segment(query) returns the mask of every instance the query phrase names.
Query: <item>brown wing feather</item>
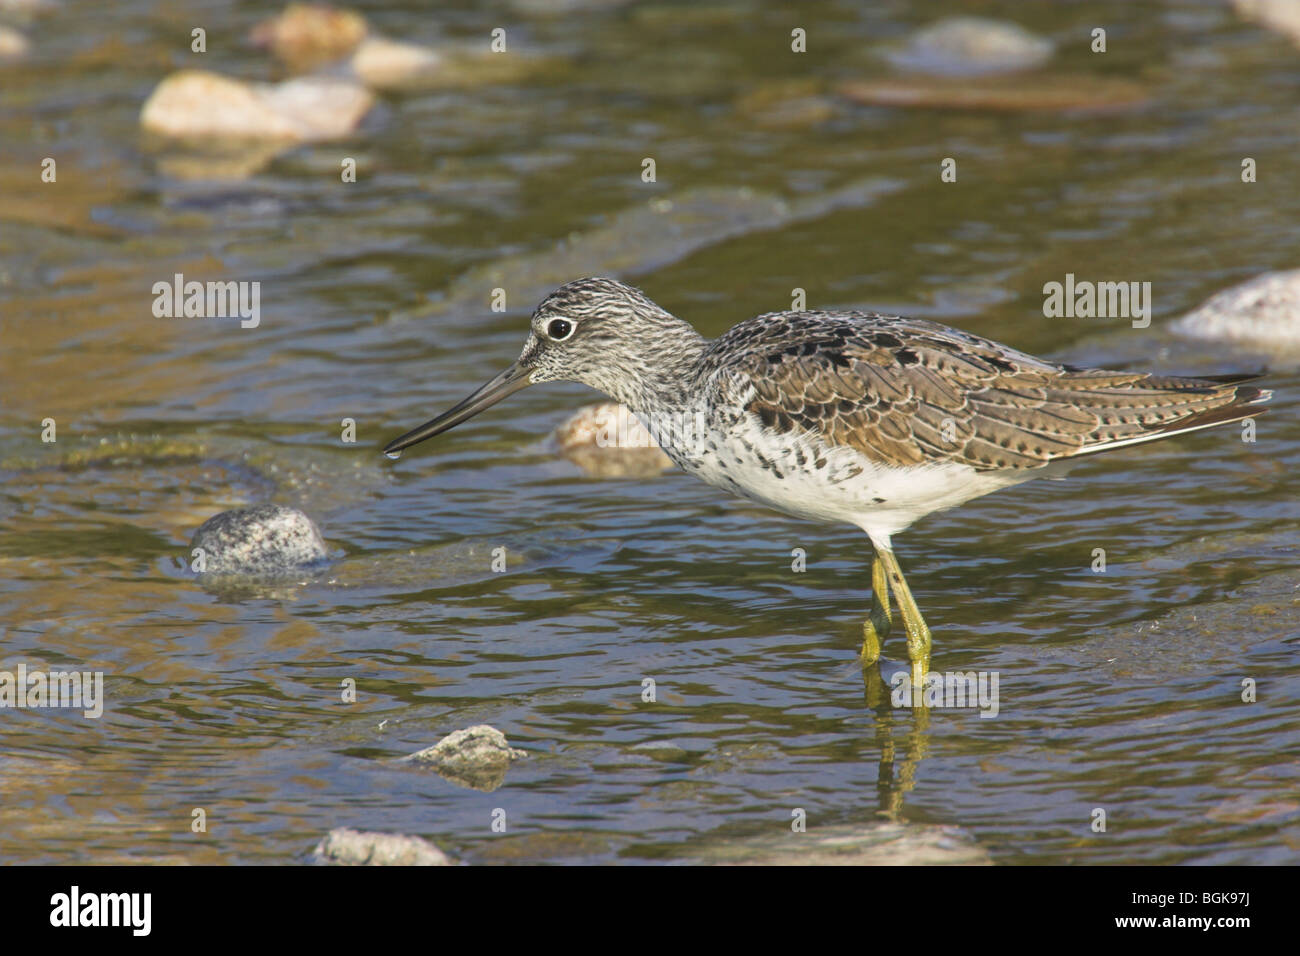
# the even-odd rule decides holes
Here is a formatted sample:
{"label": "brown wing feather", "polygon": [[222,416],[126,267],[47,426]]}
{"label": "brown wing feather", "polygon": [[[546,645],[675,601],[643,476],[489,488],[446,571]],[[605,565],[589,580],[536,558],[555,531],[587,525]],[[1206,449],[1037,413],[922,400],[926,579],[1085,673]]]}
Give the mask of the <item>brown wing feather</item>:
{"label": "brown wing feather", "polygon": [[938,323],[858,312],[810,312],[763,315],[732,328],[710,351],[720,358],[713,382],[734,395],[753,391],[746,409],[779,431],[805,430],[818,434],[830,445],[854,447],[873,460],[898,466],[934,461],[956,461],[983,470],[1039,468],[1052,461],[1261,414],[1253,405],[1270,394],[1227,377],[1211,380],[1076,368],[1054,364]]}

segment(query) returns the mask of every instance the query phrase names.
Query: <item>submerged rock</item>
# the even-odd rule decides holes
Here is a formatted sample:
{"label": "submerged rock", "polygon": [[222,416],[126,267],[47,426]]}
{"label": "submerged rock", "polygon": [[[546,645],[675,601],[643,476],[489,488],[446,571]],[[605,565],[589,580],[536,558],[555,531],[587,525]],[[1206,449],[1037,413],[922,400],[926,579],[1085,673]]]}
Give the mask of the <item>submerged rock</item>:
{"label": "submerged rock", "polygon": [[819,80],[800,78],[801,79],[776,81],[762,85],[742,95],[735,105],[739,112],[761,127],[787,129],[814,126],[830,119],[836,114],[836,101],[824,94]]}
{"label": "submerged rock", "polygon": [[173,179],[185,181],[240,181],[258,173],[284,151],[285,147],[281,142],[265,141],[244,143],[240,149],[231,151],[219,150],[200,152],[183,149],[167,150],[155,155],[156,166],[162,174]]}
{"label": "submerged rock", "polygon": [[[1300,630],[1300,578],[1295,571],[1295,536],[1291,523],[1283,521],[1264,531],[1231,532],[1225,528],[1180,543],[1149,546],[1125,556],[1125,575],[1138,576],[1158,587],[1160,579],[1196,581],[1202,592],[1188,602],[1169,605],[1154,616],[1091,627],[1084,639],[1044,650],[1045,666],[1097,672],[1100,679],[1119,686],[1206,679],[1207,661],[1217,664],[1214,680],[1223,682],[1224,693],[1237,700],[1242,687],[1236,665],[1287,652]],[[1241,487],[1250,491],[1289,486],[1286,460],[1258,451]]]}
{"label": "submerged rock", "polygon": [[556,429],[555,436],[561,454],[593,477],[642,477],[656,475],[674,465],[663,452],[652,436],[626,406],[616,402],[606,402],[583,407]]}
{"label": "submerged rock", "polygon": [[1183,337],[1233,343],[1258,349],[1273,354],[1300,353],[1300,269],[1264,274],[1216,294],[1196,309],[1171,323],[1170,330]]}
{"label": "submerged rock", "polygon": [[210,518],[199,527],[191,542],[191,549],[202,548],[203,566],[199,572],[210,575],[237,575],[264,576],[291,573],[322,563],[328,559],[328,553],[318,528],[304,513],[296,509],[275,505],[263,505],[257,507],[227,511]]}
{"label": "submerged rock", "polygon": [[539,252],[495,261],[473,268],[457,279],[442,299],[408,311],[394,312],[390,319],[406,320],[450,312],[486,311],[493,288],[507,288],[512,310],[531,309],[552,290],[578,275],[604,274],[627,279],[659,269],[700,249],[737,236],[777,229],[792,223],[814,219],[837,210],[866,206],[902,185],[892,180],[869,178],[818,194],[788,200],[747,188],[705,187],[635,205],[614,214],[606,224],[587,232],[572,235]]}
{"label": "submerged rock", "polygon": [[453,865],[453,861],[433,844],[421,837],[375,832],[359,831],[348,828],[335,828],[315,848],[314,853],[321,862],[340,865],[445,866]]}
{"label": "submerged rock", "polygon": [[301,77],[278,84],[252,84],[207,71],[183,70],[164,79],[143,104],[140,123],[146,130],[167,137],[190,140],[218,140],[213,146],[225,147],[221,140],[275,140],[291,143],[338,139],[351,133],[373,104],[373,96],[362,86],[347,80],[325,77]]}
{"label": "submerged rock", "polygon": [[958,827],[949,825],[921,825],[881,822],[861,825],[811,826],[806,833],[783,832],[776,835],[711,843],[703,852],[691,854],[698,862],[715,865],[798,865],[815,866],[840,865],[851,866],[874,865],[992,865],[992,859],[970,834]]}
{"label": "submerged rock", "polygon": [[887,58],[897,67],[912,71],[943,75],[974,75],[987,73],[1019,71],[1040,66],[1050,58],[1054,50],[1052,41],[1035,35],[1014,23],[975,17],[954,17],[939,21],[914,33],[905,48],[887,53]]}
{"label": "submerged rock", "polygon": [[1142,105],[1150,96],[1141,84],[1119,78],[1084,75],[1036,76],[1032,85],[1019,77],[986,77],[977,79],[948,77],[895,78],[876,81],[852,81],[841,84],[836,92],[853,101],[873,106],[1005,112],[1087,110],[1098,111],[1126,109]]}
{"label": "submerged rock", "polygon": [[505,774],[512,760],[527,757],[526,752],[511,748],[504,734],[485,723],[457,731],[445,737],[434,746],[407,756],[402,760],[432,767],[445,779],[456,784],[485,792],[497,789],[504,780]]}

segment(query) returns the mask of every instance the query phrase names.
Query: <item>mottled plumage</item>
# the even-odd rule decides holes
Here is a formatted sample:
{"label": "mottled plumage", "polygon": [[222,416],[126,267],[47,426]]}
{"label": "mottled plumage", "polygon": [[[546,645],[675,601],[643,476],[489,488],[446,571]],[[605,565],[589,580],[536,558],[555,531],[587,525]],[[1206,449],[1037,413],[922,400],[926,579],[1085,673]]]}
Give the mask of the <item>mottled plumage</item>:
{"label": "mottled plumage", "polygon": [[1080,368],[1052,363],[936,322],[857,311],[774,312],[741,322],[712,342],[629,286],[612,279],[590,278],[568,283],[546,298],[533,314],[530,333],[517,363],[446,414],[390,443],[390,454],[447,429],[530,383],[559,380],[587,383],[630,407],[680,467],[712,484],[800,517],[856,524],[869,534],[878,553],[872,579],[875,604],[862,659],[874,660],[869,645],[889,631],[887,579],[900,603],[914,669],[928,667],[929,635],[892,555],[891,536],[924,515],[1045,473],[1051,466],[1074,458],[1258,415],[1270,392],[1242,383],[1249,377],[1185,378]]}
{"label": "mottled plumage", "polygon": [[1241,407],[1268,397],[1261,389],[1221,380],[1153,376],[1145,373],[1103,371],[1055,364],[932,321],[853,311],[766,314],[740,323],[714,342],[701,359],[703,378],[713,383],[723,401],[737,394],[724,372],[735,370],[756,393],[745,407],[775,432],[814,431],[830,444],[853,447],[873,460],[893,466],[914,466],[940,461],[964,464],[981,471],[1036,469],[1054,461],[1257,414]]}

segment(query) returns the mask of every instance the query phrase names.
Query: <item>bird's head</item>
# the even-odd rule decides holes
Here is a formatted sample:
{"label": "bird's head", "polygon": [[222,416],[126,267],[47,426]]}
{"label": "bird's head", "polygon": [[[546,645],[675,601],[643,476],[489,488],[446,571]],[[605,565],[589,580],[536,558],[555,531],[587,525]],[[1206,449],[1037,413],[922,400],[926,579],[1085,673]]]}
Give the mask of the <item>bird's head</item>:
{"label": "bird's head", "polygon": [[644,394],[645,384],[665,362],[665,353],[681,346],[683,335],[699,338],[689,326],[667,313],[639,290],[611,278],[584,278],[565,284],[545,298],[532,314],[528,336],[518,360],[453,408],[389,443],[383,451],[392,457],[405,448],[450,429],[528,385],[553,381],[570,381],[587,385],[635,408]]}

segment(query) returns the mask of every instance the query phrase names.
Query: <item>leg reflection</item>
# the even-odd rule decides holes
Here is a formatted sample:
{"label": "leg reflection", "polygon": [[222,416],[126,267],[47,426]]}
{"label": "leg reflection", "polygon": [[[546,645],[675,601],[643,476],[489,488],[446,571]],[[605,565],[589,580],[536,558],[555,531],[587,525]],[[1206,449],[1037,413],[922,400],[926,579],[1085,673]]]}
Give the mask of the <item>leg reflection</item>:
{"label": "leg reflection", "polygon": [[891,696],[893,689],[885,682],[878,664],[863,668],[864,694],[868,706],[874,713],[875,740],[880,752],[877,789],[879,804],[876,816],[901,823],[904,797],[916,784],[918,768],[928,749],[929,712],[925,706],[895,707]]}

